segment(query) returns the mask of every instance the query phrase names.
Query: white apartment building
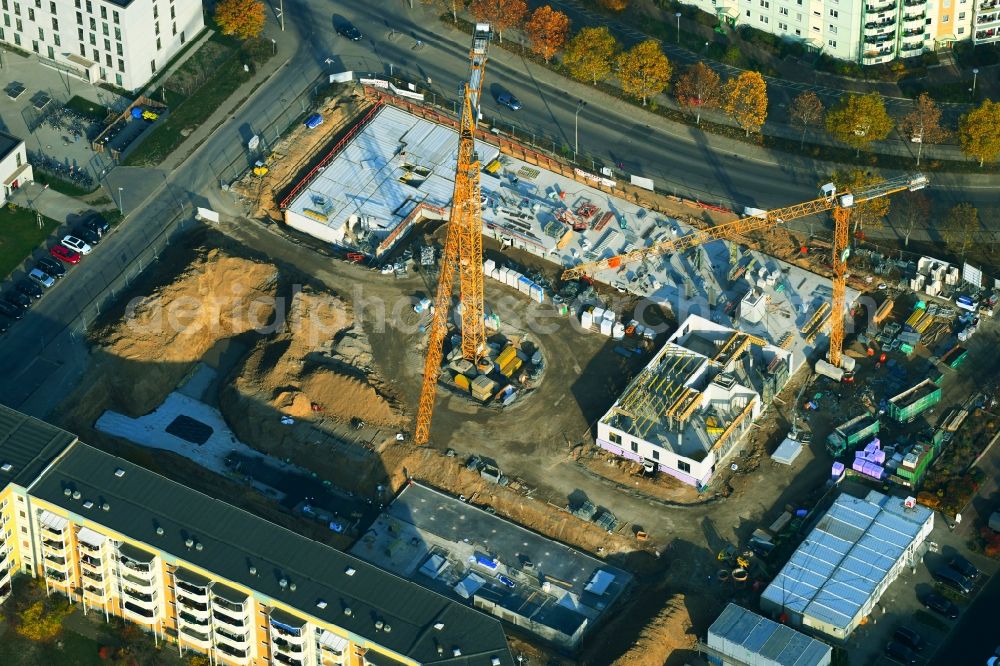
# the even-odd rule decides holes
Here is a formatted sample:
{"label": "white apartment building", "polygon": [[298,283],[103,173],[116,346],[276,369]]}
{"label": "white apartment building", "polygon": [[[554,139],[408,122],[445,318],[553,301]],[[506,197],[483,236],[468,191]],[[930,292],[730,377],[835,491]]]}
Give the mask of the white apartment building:
{"label": "white apartment building", "polygon": [[975,44],[994,42],[1000,39],[1000,0],[976,0],[973,15],[973,37]]}
{"label": "white apartment building", "polygon": [[34,53],[54,66],[92,82],[106,82],[130,90],[142,87],[183,47],[187,40],[197,35],[204,27],[202,2],[198,0],[0,0],[2,19],[0,41]]}
{"label": "white apartment building", "polygon": [[0,193],[0,205],[5,204],[12,193],[24,184],[33,180],[33,172],[31,164],[27,160],[26,149],[24,141],[7,133],[0,131],[0,179],[4,185]]}
{"label": "white apartment building", "polygon": [[[919,55],[925,51],[947,49],[955,42],[972,38],[973,0],[694,0],[689,3],[733,25],[745,25],[789,39],[803,42],[808,47],[838,59],[872,65]],[[978,13],[985,17],[992,11],[991,24],[1000,27],[1000,17],[996,10],[1000,0],[977,0],[985,9]],[[995,26],[988,39],[996,38]]]}

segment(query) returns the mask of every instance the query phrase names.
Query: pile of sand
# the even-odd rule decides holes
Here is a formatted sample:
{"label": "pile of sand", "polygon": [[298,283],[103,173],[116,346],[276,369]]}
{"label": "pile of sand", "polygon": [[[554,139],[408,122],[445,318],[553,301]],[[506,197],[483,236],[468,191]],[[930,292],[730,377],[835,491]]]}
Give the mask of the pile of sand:
{"label": "pile of sand", "polygon": [[675,652],[691,650],[696,642],[683,594],[678,594],[673,596],[665,607],[648,623],[644,626],[630,649],[613,662],[613,666],[664,666]]}
{"label": "pile of sand", "polygon": [[353,329],[353,319],[346,304],[335,297],[306,290],[294,293],[287,317],[287,330],[257,347],[250,355],[234,384],[241,397],[269,407],[272,414],[276,412],[298,419],[332,418],[344,422],[359,418],[371,425],[393,428],[401,423],[401,416],[392,404],[368,381],[373,359],[365,336]]}
{"label": "pile of sand", "polygon": [[273,320],[278,271],[275,266],[229,255],[217,249],[203,251],[174,281],[128,303],[125,317],[97,335],[97,356],[105,366],[103,374],[110,384],[109,390],[117,409],[133,416],[140,416],[153,410],[171,392],[208,350],[220,340],[265,327]]}

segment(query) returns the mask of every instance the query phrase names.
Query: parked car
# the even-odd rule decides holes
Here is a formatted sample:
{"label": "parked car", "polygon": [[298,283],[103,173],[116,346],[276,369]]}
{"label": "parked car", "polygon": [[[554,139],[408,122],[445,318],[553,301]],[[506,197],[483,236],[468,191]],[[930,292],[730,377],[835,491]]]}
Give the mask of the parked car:
{"label": "parked car", "polygon": [[906,644],[912,649],[918,651],[922,651],[926,645],[926,643],[921,635],[914,630],[908,627],[903,626],[896,629],[893,635],[893,640]]}
{"label": "parked car", "polygon": [[309,129],[313,129],[323,124],[323,117],[318,113],[314,113],[308,117],[304,123],[305,127]]}
{"label": "parked car", "polygon": [[0,315],[0,334],[6,333],[12,321],[6,317]]}
{"label": "parked car", "polygon": [[949,562],[949,566],[954,570],[971,581],[977,580],[980,575],[979,570],[967,559],[959,555],[955,555]]}
{"label": "parked car", "polygon": [[60,241],[64,246],[78,252],[83,255],[87,255],[92,251],[92,247],[87,243],[78,237],[71,235],[67,235]]}
{"label": "parked car", "polygon": [[929,592],[921,599],[921,603],[926,607],[934,611],[951,619],[956,619],[959,614],[959,608],[952,602],[940,594],[935,592]]}
{"label": "parked car", "polygon": [[521,110],[522,105],[518,98],[508,91],[504,91],[497,96],[497,102],[509,108],[514,111]]}
{"label": "parked car", "polygon": [[30,297],[19,291],[16,290],[8,292],[5,296],[7,300],[21,307],[26,310],[34,303]]}
{"label": "parked car", "polygon": [[885,651],[886,655],[903,664],[916,664],[918,659],[916,653],[907,646],[900,642],[890,641],[886,646]]}
{"label": "parked car", "polygon": [[55,284],[55,279],[44,271],[38,268],[33,268],[28,275],[29,279],[36,283],[41,287],[47,289]]}
{"label": "parked car", "polygon": [[5,299],[0,299],[0,313],[13,320],[20,320],[24,313],[25,309],[8,301]]}
{"label": "parked car", "polygon": [[338,23],[336,30],[337,33],[342,36],[353,41],[360,41],[363,37],[361,31],[351,23],[345,20]]}
{"label": "parked car", "polygon": [[54,245],[49,251],[52,256],[64,262],[71,264],[79,264],[82,254],[63,245]]}
{"label": "parked car", "polygon": [[93,230],[83,225],[79,225],[74,231],[74,235],[81,239],[90,245],[95,246],[99,244],[101,240],[100,234]]}
{"label": "parked car", "polygon": [[950,566],[938,568],[932,571],[932,577],[941,584],[963,594],[970,594],[975,584],[964,576],[950,567]]}
{"label": "parked car", "polygon": [[103,237],[110,229],[110,225],[104,218],[94,213],[83,222],[83,226],[97,233]]}
{"label": "parked car", "polygon": [[28,279],[21,279],[15,285],[15,289],[20,293],[31,299],[39,300],[44,293],[44,291],[41,286],[37,284],[33,281]]}
{"label": "parked car", "polygon": [[58,280],[66,274],[66,269],[62,263],[50,257],[42,257],[37,262],[36,267],[51,277]]}

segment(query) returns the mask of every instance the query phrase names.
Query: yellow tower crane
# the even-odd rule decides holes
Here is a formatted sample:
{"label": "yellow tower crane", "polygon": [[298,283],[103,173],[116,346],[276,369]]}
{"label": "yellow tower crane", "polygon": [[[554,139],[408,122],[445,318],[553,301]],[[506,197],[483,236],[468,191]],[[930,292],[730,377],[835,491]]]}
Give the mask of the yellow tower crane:
{"label": "yellow tower crane", "polygon": [[905,191],[915,191],[927,187],[928,179],[924,174],[916,173],[891,179],[876,185],[850,192],[837,192],[832,184],[823,186],[821,198],[787,207],[764,212],[658,243],[622,254],[575,266],[563,272],[562,279],[566,280],[595,275],[599,272],[650,257],[679,252],[714,240],[734,238],[750,232],[767,230],[785,222],[832,210],[834,221],[833,268],[833,288],[829,362],[835,366],[840,365],[844,331],[844,311],[846,288],[846,264],[849,254],[849,224],[851,208],[856,204]]}
{"label": "yellow tower crane", "polygon": [[482,240],[482,217],[480,191],[480,163],[475,148],[475,135],[478,121],[488,47],[491,36],[490,23],[476,23],[470,55],[470,76],[464,88],[459,129],[459,141],[453,198],[445,247],[435,300],[415,430],[415,443],[423,445],[429,440],[431,420],[443,355],[443,344],[447,331],[455,272],[459,272],[462,334],[462,352],[465,359],[475,363],[485,351],[485,339]]}

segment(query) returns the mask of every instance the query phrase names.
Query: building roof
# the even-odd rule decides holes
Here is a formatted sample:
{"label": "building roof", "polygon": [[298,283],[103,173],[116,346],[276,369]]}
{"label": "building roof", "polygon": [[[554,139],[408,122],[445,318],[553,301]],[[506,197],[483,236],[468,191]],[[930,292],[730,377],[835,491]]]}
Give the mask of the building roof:
{"label": "building roof", "polygon": [[5,158],[23,142],[22,140],[12,135],[2,131],[0,131],[0,159]]}
{"label": "building roof", "polygon": [[[501,625],[496,619],[381,570],[358,559],[85,444],[79,442],[32,486],[30,494],[161,551],[168,562],[184,561],[252,589],[299,611],[344,629],[396,653],[426,664],[487,665],[496,657],[505,665],[514,664]],[[393,630],[375,633],[374,622],[378,617]],[[66,487],[81,491],[81,500],[74,500],[63,493]],[[89,498],[97,502],[93,509],[85,509],[81,504]],[[185,546],[189,538],[202,548]],[[327,601],[325,609],[316,606],[320,600]],[[353,611],[349,617],[343,610],[348,607]]]}
{"label": "building roof", "polygon": [[799,547],[779,574],[763,593],[762,598],[782,608],[815,618],[844,632],[867,602],[878,595],[892,568],[918,536],[924,525],[933,520],[933,512],[919,504],[910,509],[904,508],[903,500],[872,491],[863,499],[844,494],[840,496]]}
{"label": "building roof", "polygon": [[[4,406],[0,405],[0,489],[12,482],[24,487],[28,486],[46,466],[68,447],[76,438],[72,435],[53,426]],[[7,464],[9,469],[5,471]]]}
{"label": "building roof", "polygon": [[752,663],[760,666],[819,666],[830,663],[832,648],[824,643],[730,602],[708,630],[708,645],[728,656],[750,663],[746,657],[753,655]]}

